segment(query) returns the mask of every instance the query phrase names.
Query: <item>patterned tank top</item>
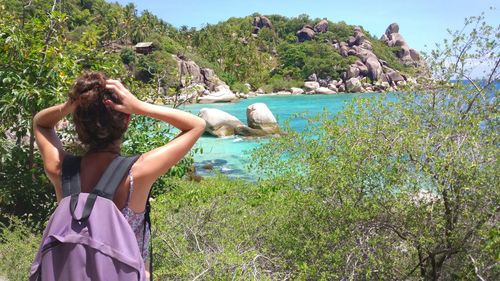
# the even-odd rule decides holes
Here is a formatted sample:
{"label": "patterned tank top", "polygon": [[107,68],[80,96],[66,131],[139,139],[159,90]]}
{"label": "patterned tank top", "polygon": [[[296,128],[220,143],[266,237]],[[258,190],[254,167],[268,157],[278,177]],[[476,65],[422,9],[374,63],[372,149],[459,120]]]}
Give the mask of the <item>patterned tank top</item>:
{"label": "patterned tank top", "polygon": [[130,184],[130,188],[126,204],[124,208],[120,210],[123,215],[128,222],[132,229],[135,235],[140,251],[145,262],[148,258],[149,249],[148,248],[150,236],[150,232],[149,225],[146,225],[146,231],[144,231],[145,217],[145,211],[140,213],[136,213],[130,209],[129,204],[132,193],[134,188],[133,183],[133,176],[129,170]]}

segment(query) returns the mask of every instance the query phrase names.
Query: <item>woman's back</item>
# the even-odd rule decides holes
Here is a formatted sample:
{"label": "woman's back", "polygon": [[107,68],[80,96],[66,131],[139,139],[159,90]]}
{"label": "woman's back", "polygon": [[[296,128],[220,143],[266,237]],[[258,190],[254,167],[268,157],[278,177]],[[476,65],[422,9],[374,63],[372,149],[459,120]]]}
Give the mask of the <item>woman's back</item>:
{"label": "woman's back", "polygon": [[[114,158],[118,156],[116,153],[101,152],[84,155],[82,158],[80,170],[80,174],[81,188],[82,192],[90,193],[94,188],[108,166],[113,160]],[[123,208],[128,207],[135,213],[140,213],[144,211],[144,207],[147,199],[136,195],[140,193],[136,184],[134,186],[134,192],[129,195],[130,189],[131,177],[124,177],[116,192],[113,200],[118,209],[122,210]],[[133,176],[133,171],[134,167],[133,165],[129,174]],[[134,208],[138,206],[140,208]]]}
{"label": "woman's back", "polygon": [[82,159],[80,169],[81,192],[91,192],[112,160],[119,155],[123,136],[128,127],[131,115],[135,114],[150,117],[167,123],[179,129],[181,133],[172,140],[159,147],[153,148],[140,156],[130,170],[130,176],[125,176],[119,186],[113,199],[114,203],[131,224],[141,219],[141,214],[144,210],[153,183],[186,155],[204,131],[206,125],[204,120],[189,113],[178,110],[146,103],[139,100],[124,87],[119,81],[107,79],[102,73],[90,72],[84,74],[77,79],[69,95],[69,100],[65,103],[47,108],[36,114],[33,120],[33,125],[36,141],[43,159],[46,174],[54,186],[58,203],[62,199],[61,176],[62,163],[66,153],[60,140],[55,131],[56,124],[67,115],[72,114],[78,137],[87,150]]}

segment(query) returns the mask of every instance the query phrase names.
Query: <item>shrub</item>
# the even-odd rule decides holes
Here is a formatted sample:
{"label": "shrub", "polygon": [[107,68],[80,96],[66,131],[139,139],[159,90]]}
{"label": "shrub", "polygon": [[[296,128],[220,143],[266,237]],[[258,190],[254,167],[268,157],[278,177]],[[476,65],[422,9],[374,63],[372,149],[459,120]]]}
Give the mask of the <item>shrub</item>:
{"label": "shrub", "polygon": [[268,82],[268,84],[264,85],[261,88],[265,91],[263,92],[270,93],[280,91],[287,91],[291,89],[293,87],[301,87],[303,84],[303,82],[296,80],[289,80],[285,79],[280,75],[274,75]]}
{"label": "shrub", "polygon": [[123,48],[120,53],[120,57],[123,63],[127,65],[132,64],[135,62],[135,58],[136,59],[134,50],[130,48]]}
{"label": "shrub", "polygon": [[31,264],[34,259],[42,236],[37,233],[32,231],[34,230],[26,226],[24,222],[12,216],[10,223],[9,221],[8,226],[0,224],[0,277],[6,277],[8,280],[13,281],[28,280]]}
{"label": "shrub", "polygon": [[232,85],[231,86],[232,90],[234,90],[234,91],[247,94],[250,90],[245,84],[240,82],[237,82]]}

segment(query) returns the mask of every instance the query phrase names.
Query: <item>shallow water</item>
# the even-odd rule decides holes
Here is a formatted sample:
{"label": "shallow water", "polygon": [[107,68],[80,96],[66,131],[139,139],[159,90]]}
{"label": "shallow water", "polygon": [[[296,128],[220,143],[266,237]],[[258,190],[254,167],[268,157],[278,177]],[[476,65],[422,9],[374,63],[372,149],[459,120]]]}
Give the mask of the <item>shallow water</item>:
{"label": "shallow water", "polygon": [[[320,113],[326,108],[332,115],[342,110],[347,102],[363,97],[373,97],[380,94],[372,93],[367,94],[346,94],[324,95],[286,95],[281,96],[275,95],[253,97],[234,103],[201,104],[187,105],[179,108],[188,111],[194,114],[198,114],[201,108],[216,108],[227,112],[235,116],[241,121],[246,124],[246,108],[253,103],[261,102],[266,104],[274,115],[281,126],[284,124],[285,120],[289,119],[289,123],[292,128],[299,131],[303,130],[307,122],[307,119]],[[218,138],[207,135],[203,135],[197,143],[197,146],[203,147],[203,154],[195,154],[195,164],[198,175],[205,176],[210,176],[220,172],[229,176],[234,177],[252,179],[252,171],[249,171],[246,165],[250,160],[249,155],[250,150],[260,145],[260,143],[267,141],[267,138],[255,139],[245,139],[238,136]],[[301,116],[294,116],[299,113]]]}

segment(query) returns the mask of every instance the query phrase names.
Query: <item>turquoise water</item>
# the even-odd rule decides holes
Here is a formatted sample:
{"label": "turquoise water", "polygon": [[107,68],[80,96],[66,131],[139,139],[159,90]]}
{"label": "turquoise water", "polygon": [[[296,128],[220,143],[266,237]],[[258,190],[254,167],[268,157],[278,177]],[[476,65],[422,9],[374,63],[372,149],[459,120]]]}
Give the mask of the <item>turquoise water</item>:
{"label": "turquoise water", "polygon": [[[227,112],[235,116],[244,123],[247,124],[246,115],[246,107],[254,103],[261,102],[266,104],[273,113],[280,125],[283,125],[285,120],[289,119],[289,123],[292,128],[299,131],[303,130],[307,122],[307,118],[314,116],[321,112],[326,108],[329,112],[334,114],[340,111],[345,106],[346,102],[362,97],[372,97],[380,94],[369,93],[371,94],[346,94],[324,95],[297,95],[275,96],[262,96],[254,97],[234,103],[197,104],[180,107],[180,109],[188,111],[194,114],[198,114],[201,108],[216,108]],[[208,176],[221,172],[231,177],[252,179],[252,172],[247,169],[246,165],[249,161],[249,151],[267,140],[266,138],[256,139],[245,139],[237,136],[222,138],[218,138],[207,135],[203,135],[197,143],[197,146],[203,147],[203,153],[195,155],[195,164],[197,172],[200,176]],[[300,113],[304,113],[299,117],[289,118]]]}

